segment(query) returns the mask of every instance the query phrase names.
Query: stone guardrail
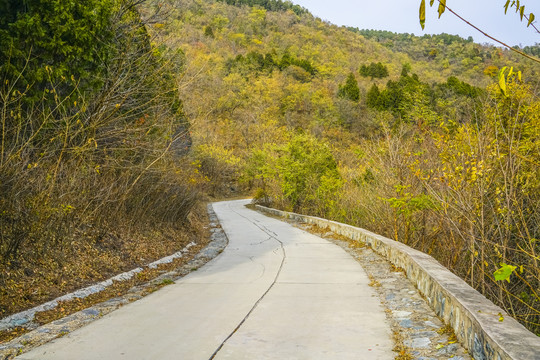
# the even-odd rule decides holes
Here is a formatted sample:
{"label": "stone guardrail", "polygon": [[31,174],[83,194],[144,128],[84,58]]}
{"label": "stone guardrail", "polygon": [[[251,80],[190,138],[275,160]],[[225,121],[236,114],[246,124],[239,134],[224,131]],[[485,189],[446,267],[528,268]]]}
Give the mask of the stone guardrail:
{"label": "stone guardrail", "polygon": [[398,242],[357,227],[320,218],[282,211],[257,205],[257,209],[274,215],[317,225],[322,228],[327,228],[335,233],[367,244],[375,251],[384,256],[393,264],[404,269],[407,275],[439,316],[452,327],[458,339],[476,360],[540,360],[540,338],[529,331],[504,311],[471,287],[467,283],[444,267],[432,257]]}

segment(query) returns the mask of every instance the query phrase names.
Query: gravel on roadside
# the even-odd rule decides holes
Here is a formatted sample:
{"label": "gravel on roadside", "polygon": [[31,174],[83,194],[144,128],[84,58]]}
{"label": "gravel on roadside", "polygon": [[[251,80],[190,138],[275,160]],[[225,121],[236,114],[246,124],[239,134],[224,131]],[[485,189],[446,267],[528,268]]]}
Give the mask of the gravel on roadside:
{"label": "gravel on roadside", "polygon": [[397,268],[383,257],[376,253],[369,247],[325,229],[309,224],[288,220],[292,224],[304,230],[322,237],[340,246],[360,263],[368,275],[371,281],[370,286],[374,287],[385,310],[393,332],[395,344],[396,360],[407,360],[411,359],[424,360],[472,360],[471,356],[457,341],[450,327],[445,325],[437,316],[405,274],[403,269]]}

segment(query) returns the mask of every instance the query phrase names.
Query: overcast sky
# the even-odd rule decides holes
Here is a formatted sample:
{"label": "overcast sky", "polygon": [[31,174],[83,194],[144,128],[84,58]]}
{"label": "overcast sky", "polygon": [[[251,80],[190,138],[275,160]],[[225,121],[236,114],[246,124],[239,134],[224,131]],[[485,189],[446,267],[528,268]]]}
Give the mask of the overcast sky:
{"label": "overcast sky", "polygon": [[[429,8],[429,0],[426,0],[427,12],[425,31],[422,31],[418,20],[418,11],[421,0],[292,0],[292,2],[307,8],[314,15],[338,25],[346,25],[366,29],[386,30],[403,33],[413,33],[417,35],[428,33],[436,34],[441,33],[457,34],[465,38],[472,36],[475,42],[481,43],[488,42],[494,42],[458,19],[452,14],[447,11],[442,15],[441,19],[437,19],[437,9],[435,3],[433,8]],[[504,16],[504,8],[505,0],[447,0],[447,6],[490,35],[510,45],[532,45],[540,42],[540,35],[532,27],[526,28],[526,22],[519,22],[519,15],[509,9],[508,14]],[[540,28],[540,0],[521,0],[527,14],[531,12],[537,16],[536,27]]]}

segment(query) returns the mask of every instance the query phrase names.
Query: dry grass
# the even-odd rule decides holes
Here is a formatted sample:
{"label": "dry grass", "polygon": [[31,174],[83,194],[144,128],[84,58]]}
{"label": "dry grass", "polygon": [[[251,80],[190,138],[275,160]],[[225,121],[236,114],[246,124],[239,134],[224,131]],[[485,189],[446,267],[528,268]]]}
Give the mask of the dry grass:
{"label": "dry grass", "polygon": [[372,287],[381,287],[381,283],[374,278],[371,274],[368,274],[369,280],[370,278],[370,283],[368,285]]}
{"label": "dry grass", "polygon": [[360,242],[353,240],[346,236],[334,233],[330,229],[326,227],[322,227],[316,224],[312,224],[304,223],[303,228],[307,231],[319,236],[324,237],[329,237],[333,239],[333,240],[337,240],[349,243],[350,248],[362,248],[366,246],[366,245]]}
{"label": "dry grass", "polygon": [[[196,242],[183,257],[175,259],[170,263],[160,265],[154,269],[147,268],[137,274],[130,280],[115,282],[104,290],[82,299],[78,298],[61,302],[54,309],[36,313],[34,321],[42,325],[64,317],[99,303],[125,294],[134,287],[146,284],[142,296],[147,295],[166,285],[173,284],[172,280],[166,279],[154,284],[147,283],[163,273],[181,267],[192,259],[208,242],[209,234],[205,227],[208,221],[207,216],[201,205],[196,213],[192,217],[192,230],[185,229],[177,234],[175,245],[185,246],[192,241]],[[54,284],[39,281],[34,279],[34,281],[20,282],[20,289],[21,293],[27,292],[31,294],[21,297],[28,300],[21,302],[13,301],[6,305],[11,305],[8,309],[17,309],[17,311],[35,306],[52,299],[63,294]],[[161,237],[147,238],[146,244],[132,247],[132,252],[124,255],[126,260],[125,264],[117,264],[119,269],[127,265],[133,266],[131,261],[138,258],[151,260],[146,252],[153,244],[156,248],[152,250],[152,255],[158,258],[169,255],[172,251],[166,247],[168,243]],[[9,341],[26,333],[27,329],[20,327],[11,330],[0,332],[0,343]],[[72,282],[65,278],[65,293],[72,291],[88,284],[75,277]],[[29,302],[30,296],[35,291],[42,293],[44,297],[35,297],[35,302]],[[99,280],[110,277],[115,273],[106,272],[99,275]],[[86,257],[77,260],[85,262],[90,261],[91,253]],[[36,285],[37,289],[25,286],[28,282]],[[66,266],[66,268],[77,267],[77,262]],[[93,259],[94,262],[99,263],[105,259]],[[55,279],[54,274],[48,274],[50,279]],[[3,305],[6,299],[2,297]],[[93,269],[96,273],[99,269]]]}
{"label": "dry grass", "polygon": [[396,266],[394,264],[390,264],[391,266],[391,271],[394,272],[400,272],[404,274],[406,274],[405,268],[404,270],[402,267]]}
{"label": "dry grass", "polygon": [[446,324],[438,330],[437,329],[437,333],[441,335],[446,334],[448,337],[448,343],[452,343],[457,342],[457,337],[455,333],[453,327],[448,324]]}
{"label": "dry grass", "polygon": [[414,359],[414,357],[411,353],[409,348],[404,344],[404,339],[402,335],[399,331],[393,331],[393,338],[395,346],[394,345],[393,351],[396,352],[395,360],[410,360]]}
{"label": "dry grass", "polygon": [[11,340],[24,334],[29,331],[28,329],[21,327],[17,327],[9,330],[0,331],[0,344]]}
{"label": "dry grass", "polygon": [[195,233],[192,229],[168,229],[161,232],[151,231],[119,236],[109,235],[100,243],[93,242],[91,237],[77,239],[72,241],[73,246],[64,253],[49,252],[41,261],[34,262],[32,258],[23,258],[17,269],[2,266],[3,276],[3,281],[0,300],[0,316],[4,317],[40,304],[72,291],[106,279],[120,273],[146,264],[168,255],[183,248],[192,241],[201,242],[200,234]]}
{"label": "dry grass", "polygon": [[348,246],[352,249],[361,249],[366,247],[368,246],[364,243],[359,241],[351,240],[353,239],[348,239],[349,246],[348,244]]}

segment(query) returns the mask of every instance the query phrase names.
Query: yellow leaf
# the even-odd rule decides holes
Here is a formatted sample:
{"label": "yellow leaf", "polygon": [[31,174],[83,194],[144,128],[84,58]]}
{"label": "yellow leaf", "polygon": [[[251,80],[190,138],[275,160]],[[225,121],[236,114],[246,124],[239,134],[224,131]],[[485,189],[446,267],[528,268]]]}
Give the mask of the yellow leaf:
{"label": "yellow leaf", "polygon": [[419,17],[420,23],[422,30],[424,30],[426,17],[425,10],[426,12],[425,7],[426,7],[425,0],[422,0],[420,6],[419,13]]}
{"label": "yellow leaf", "polygon": [[499,73],[499,86],[504,96],[507,96],[506,85],[506,81],[504,71],[505,73],[506,67],[503,67]]}
{"label": "yellow leaf", "polygon": [[441,16],[444,12],[446,8],[446,0],[439,0],[439,9],[438,7],[439,19]]}

